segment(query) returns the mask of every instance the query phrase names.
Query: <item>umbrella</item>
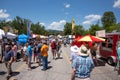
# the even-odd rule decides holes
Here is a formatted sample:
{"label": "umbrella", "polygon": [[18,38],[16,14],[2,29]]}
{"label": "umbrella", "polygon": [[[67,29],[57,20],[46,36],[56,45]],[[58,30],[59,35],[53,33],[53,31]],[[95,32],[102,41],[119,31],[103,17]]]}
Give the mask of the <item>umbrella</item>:
{"label": "umbrella", "polygon": [[91,42],[95,41],[93,42],[100,42],[105,41],[105,39],[94,36],[90,35],[87,35],[82,37],[77,41],[82,41]]}
{"label": "umbrella", "polygon": [[76,38],[73,40],[77,41],[83,36],[80,36]]}
{"label": "umbrella", "polygon": [[18,42],[25,43],[27,42],[28,38],[28,36],[24,34],[22,34],[18,36]]}
{"label": "umbrella", "polygon": [[23,34],[22,34],[18,36],[18,39],[25,39],[23,38],[27,39],[29,37],[27,35]]}

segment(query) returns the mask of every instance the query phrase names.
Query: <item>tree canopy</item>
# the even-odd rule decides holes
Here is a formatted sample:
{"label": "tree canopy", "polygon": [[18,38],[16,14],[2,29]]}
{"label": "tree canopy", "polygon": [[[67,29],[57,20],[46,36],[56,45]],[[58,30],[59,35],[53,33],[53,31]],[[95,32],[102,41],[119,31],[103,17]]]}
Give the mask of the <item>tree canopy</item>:
{"label": "tree canopy", "polygon": [[103,28],[106,29],[107,32],[109,32],[110,26],[114,26],[112,25],[116,24],[116,18],[113,12],[111,11],[107,11],[109,12],[104,12],[103,17],[102,15],[101,21],[103,25]]}

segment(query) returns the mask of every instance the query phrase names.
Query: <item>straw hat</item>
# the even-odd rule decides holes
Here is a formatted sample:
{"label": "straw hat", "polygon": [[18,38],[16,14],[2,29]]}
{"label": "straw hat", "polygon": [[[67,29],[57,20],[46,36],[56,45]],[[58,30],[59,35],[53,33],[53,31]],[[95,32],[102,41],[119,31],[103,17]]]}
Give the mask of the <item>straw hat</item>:
{"label": "straw hat", "polygon": [[88,50],[84,45],[80,45],[82,46],[80,47],[78,52],[80,56],[89,56]]}
{"label": "straw hat", "polygon": [[70,50],[73,52],[78,52],[79,48],[75,45],[73,46],[71,46]]}

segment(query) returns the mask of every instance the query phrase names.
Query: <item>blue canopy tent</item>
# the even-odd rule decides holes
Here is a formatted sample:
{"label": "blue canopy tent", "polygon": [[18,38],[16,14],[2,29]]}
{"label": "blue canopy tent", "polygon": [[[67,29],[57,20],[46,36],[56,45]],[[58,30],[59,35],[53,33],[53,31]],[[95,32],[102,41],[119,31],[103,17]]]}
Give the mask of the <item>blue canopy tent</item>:
{"label": "blue canopy tent", "polygon": [[28,36],[24,34],[22,34],[18,36],[18,42],[22,43],[26,43],[28,39]]}

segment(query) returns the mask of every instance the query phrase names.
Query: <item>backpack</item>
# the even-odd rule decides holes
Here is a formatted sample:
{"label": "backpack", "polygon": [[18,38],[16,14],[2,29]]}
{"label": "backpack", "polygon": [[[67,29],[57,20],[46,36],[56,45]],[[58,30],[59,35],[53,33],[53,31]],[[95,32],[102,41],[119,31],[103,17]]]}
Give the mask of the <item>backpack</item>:
{"label": "backpack", "polygon": [[34,53],[38,52],[37,51],[37,46],[35,46],[34,49]]}
{"label": "backpack", "polygon": [[56,43],[54,42],[51,43],[51,48],[54,49],[56,49]]}

